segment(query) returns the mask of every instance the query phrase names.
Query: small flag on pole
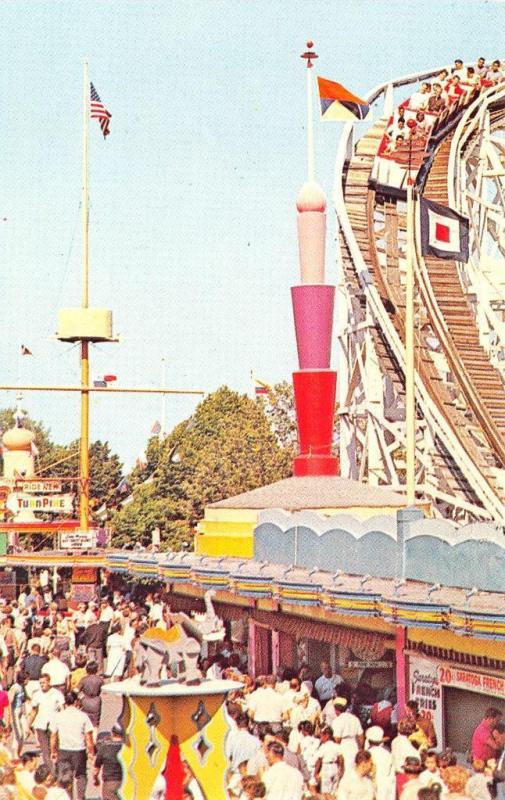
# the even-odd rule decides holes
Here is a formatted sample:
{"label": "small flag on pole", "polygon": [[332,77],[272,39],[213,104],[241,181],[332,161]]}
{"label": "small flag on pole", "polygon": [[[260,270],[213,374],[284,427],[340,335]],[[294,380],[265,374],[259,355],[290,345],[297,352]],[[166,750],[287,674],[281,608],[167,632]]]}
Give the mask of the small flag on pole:
{"label": "small flag on pole", "polygon": [[110,374],[106,374],[102,376],[98,376],[93,382],[94,388],[107,388],[109,383],[111,383],[117,380],[117,376]]}
{"label": "small flag on pole", "polygon": [[29,355],[33,355],[29,348],[24,345],[21,345],[21,354],[22,356]]}
{"label": "small flag on pole", "polygon": [[351,121],[364,120],[368,115],[370,108],[369,103],[353,94],[340,84],[318,76],[317,78],[320,98],[321,110],[321,117],[323,121]]}
{"label": "small flag on pole", "polygon": [[126,479],[127,478],[122,478],[120,482],[116,488],[116,493],[121,495],[130,493],[130,487]]}
{"label": "small flag on pole", "polygon": [[255,396],[263,396],[268,395],[271,388],[267,383],[263,382],[256,378],[255,379]]}
{"label": "small flag on pole", "polygon": [[420,202],[421,242],[422,255],[434,256],[442,259],[455,260],[465,263],[469,260],[469,219],[445,206],[421,197]]}
{"label": "small flag on pole", "polygon": [[111,116],[110,112],[106,109],[99,96],[92,82],[90,84],[90,118],[98,120],[104,137],[104,140],[110,132],[109,127]]}
{"label": "small flag on pole", "polygon": [[157,420],[153,425],[151,430],[151,434],[154,435],[159,435],[161,432],[161,423]]}

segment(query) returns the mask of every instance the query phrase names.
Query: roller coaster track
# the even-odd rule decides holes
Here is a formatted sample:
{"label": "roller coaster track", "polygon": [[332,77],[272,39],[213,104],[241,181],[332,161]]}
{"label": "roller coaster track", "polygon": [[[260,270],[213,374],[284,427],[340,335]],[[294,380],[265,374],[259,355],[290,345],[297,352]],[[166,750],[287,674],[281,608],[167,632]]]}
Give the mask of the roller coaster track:
{"label": "roller coaster track", "polygon": [[[375,484],[391,484],[400,490],[404,482],[404,384],[406,204],[401,192],[392,192],[372,180],[377,153],[393,104],[394,92],[440,72],[435,70],[380,86],[368,96],[372,104],[384,100],[385,112],[353,147],[353,126],[345,126],[337,153],[334,194],[339,234],[341,277],[339,313],[341,356],[339,411],[342,471]],[[478,264],[473,264],[474,284],[457,262],[422,257],[416,241],[416,396],[418,427],[416,450],[416,473],[419,498],[429,499],[436,513],[456,520],[505,519],[505,389],[502,369],[486,343],[504,336],[494,309],[500,306],[500,293],[485,295],[487,330],[478,322],[482,317]],[[500,140],[500,132],[505,126],[505,85],[482,92],[468,107],[458,110],[434,139],[418,188],[425,197],[468,213],[469,195],[474,205],[471,215],[474,256],[478,240],[493,239],[496,266],[505,268],[505,234],[501,220],[505,203],[505,140]],[[464,194],[467,175],[491,176],[495,192],[484,191],[478,205],[474,192]],[[491,168],[483,166],[482,147],[492,147]],[[482,214],[490,217],[482,226]]]}

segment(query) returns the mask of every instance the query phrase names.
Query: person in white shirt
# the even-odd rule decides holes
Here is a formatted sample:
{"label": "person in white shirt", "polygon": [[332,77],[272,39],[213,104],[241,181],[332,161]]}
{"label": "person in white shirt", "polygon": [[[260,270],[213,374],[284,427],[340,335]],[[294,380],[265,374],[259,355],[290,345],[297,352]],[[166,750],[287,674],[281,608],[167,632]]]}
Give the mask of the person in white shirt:
{"label": "person in white shirt", "polygon": [[93,726],[88,716],[76,706],[77,693],[70,691],[65,696],[65,709],[54,716],[50,723],[51,757],[54,763],[67,761],[72,769],[72,776],[75,783],[75,792],[74,797],[78,800],[84,800],[87,775],[87,757],[94,758]]}
{"label": "person in white shirt", "polygon": [[336,698],[331,698],[324,706],[321,713],[321,718],[323,723],[327,726],[331,726],[333,722],[337,716],[335,712],[334,699]]}
{"label": "person in white shirt", "polygon": [[442,785],[443,782],[441,776],[438,763],[438,757],[435,751],[427,751],[424,757],[424,769],[419,776],[419,781],[423,787],[430,787],[433,783],[438,783]]}
{"label": "person in white shirt", "polygon": [[342,697],[337,697],[334,701],[335,711],[337,716],[332,724],[332,728],[334,739],[341,747],[341,753],[344,759],[345,769],[347,771],[351,770],[354,764],[354,759],[358,750],[364,745],[363,729],[358,717],[346,710],[347,704],[347,699]]}
{"label": "person in white shirt", "polygon": [[454,63],[454,67],[452,70],[452,75],[458,75],[461,81],[464,81],[466,77],[466,70],[461,59],[455,59]]}
{"label": "person in white shirt", "polygon": [[367,751],[361,750],[356,753],[353,767],[345,772],[343,777],[339,784],[337,792],[337,800],[375,800],[376,795],[375,788],[371,775],[373,771],[373,762],[371,754]]}
{"label": "person in white shirt", "polygon": [[266,792],[265,796],[266,800],[302,800],[303,792],[303,777],[300,771],[295,768],[290,766],[283,760],[284,756],[284,746],[275,740],[268,745],[266,755],[269,766],[263,774],[262,781],[266,788]]}
{"label": "person in white shirt", "polygon": [[412,94],[412,95],[409,99],[409,108],[412,110],[425,110],[428,104],[431,88],[429,83],[423,82],[418,91]]}
{"label": "person in white shirt", "polygon": [[398,727],[398,734],[393,740],[391,746],[391,751],[395,773],[403,772],[403,767],[407,757],[419,758],[419,752],[412,743],[409,738],[415,730],[416,726],[415,722],[407,718],[399,720]]}
{"label": "person in white shirt", "polygon": [[280,727],[284,708],[284,697],[275,691],[275,680],[274,676],[270,675],[265,678],[264,686],[257,689],[250,694],[248,701],[248,713],[252,720],[256,723],[266,722],[271,724],[274,731]]}
{"label": "person in white shirt", "polygon": [[84,621],[85,627],[89,626],[97,621],[98,613],[97,606],[93,603],[89,603],[88,607],[84,613]]}
{"label": "person in white shirt", "polygon": [[60,658],[61,652],[58,647],[53,647],[51,654],[49,659],[43,667],[41,673],[49,676],[51,687],[59,689],[63,692],[67,691],[70,685],[70,669]]}
{"label": "person in white shirt", "polygon": [[299,752],[305,772],[308,785],[315,788],[317,785],[317,781],[315,777],[315,770],[318,759],[318,751],[320,744],[320,740],[314,736],[314,726],[308,721],[302,721],[299,726],[299,730],[301,735],[299,746]]}
{"label": "person in white shirt", "polygon": [[369,752],[371,754],[375,769],[375,774],[374,778],[376,789],[376,794],[377,800],[394,800],[395,796],[395,774],[393,766],[393,760],[390,751],[383,746],[384,736],[384,731],[380,726],[374,725],[367,729],[365,736]]}
{"label": "person in white shirt", "polygon": [[[26,589],[28,587],[23,587],[23,588],[18,597],[18,605],[20,609],[24,609],[25,608],[26,600],[28,596]],[[487,72],[487,67],[486,70]]]}
{"label": "person in white shirt", "polygon": [[160,595],[155,595],[152,603],[150,607],[148,616],[156,626],[163,618],[163,605],[159,596]]}
{"label": "person in white shirt", "polygon": [[321,707],[318,701],[307,693],[301,692],[294,699],[288,715],[289,725],[293,728],[298,727],[299,723],[305,721],[309,721],[315,726],[318,722],[320,718]]}
{"label": "person in white shirt", "polygon": [[486,63],[486,59],[484,57],[480,57],[477,62],[475,68],[477,75],[481,78],[485,77],[488,70],[488,67]]}
{"label": "person in white shirt", "polygon": [[119,623],[115,623],[112,627],[106,642],[107,659],[104,676],[116,679],[121,679],[125,670],[126,656],[129,646],[125,639],[124,635],[120,631],[120,627]]}
{"label": "person in white shirt", "polygon": [[284,704],[283,717],[284,721],[289,721],[291,712],[299,698],[301,698],[302,694],[308,694],[307,688],[303,685],[298,677],[294,677],[289,682],[287,688],[280,689],[278,683],[276,686],[276,691],[282,696]]}
{"label": "person in white shirt", "polygon": [[261,746],[259,738],[251,734],[248,729],[249,721],[247,714],[242,713],[237,716],[236,720],[237,730],[228,734],[225,743],[225,752],[230,764],[231,771],[237,771],[239,765],[245,761],[249,761],[259,750]]}
{"label": "person in white shirt", "polygon": [[41,674],[39,682],[40,688],[34,692],[31,700],[32,708],[27,725],[28,731],[33,730],[36,734],[44,764],[49,767],[51,766],[50,749],[50,737],[49,730],[50,724],[55,715],[63,708],[64,699],[62,693],[58,690],[51,687],[50,682],[50,677],[46,674]]}
{"label": "person in white shirt", "polygon": [[327,726],[321,729],[320,734],[320,744],[317,753],[317,758],[315,768],[315,777],[320,783],[320,790],[323,795],[334,795],[337,789],[339,781],[343,772],[343,759],[340,753],[340,746],[334,741],[331,727]]}
{"label": "person in white shirt", "polygon": [[491,66],[486,73],[485,80],[495,84],[499,83],[503,78],[503,73],[501,68],[501,64],[499,60],[493,61]]}
{"label": "person in white shirt", "polygon": [[337,674],[332,674],[331,668],[328,661],[321,661],[321,674],[315,682],[314,687],[322,706],[323,705],[335,696],[335,690],[343,681],[342,677]]}
{"label": "person in white shirt", "polygon": [[114,616],[114,611],[107,599],[101,600],[99,620],[101,622],[111,622]]}

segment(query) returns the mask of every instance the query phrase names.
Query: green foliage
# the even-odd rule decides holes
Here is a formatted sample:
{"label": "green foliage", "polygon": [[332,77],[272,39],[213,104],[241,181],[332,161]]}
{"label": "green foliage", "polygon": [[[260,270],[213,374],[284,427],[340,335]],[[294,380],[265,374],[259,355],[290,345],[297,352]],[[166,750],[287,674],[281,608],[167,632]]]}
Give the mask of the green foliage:
{"label": "green foliage", "polygon": [[156,527],[160,528],[161,540],[170,544],[172,548],[179,549],[184,542],[191,542],[191,532],[186,520],[188,507],[171,498],[158,496],[153,482],[146,484],[139,485],[134,489],[133,501],[126,504],[113,516],[114,540],[114,545],[120,547],[133,542],[139,542],[144,545],[151,544],[151,533]]}
{"label": "green foliage", "polygon": [[268,390],[268,394],[261,396],[260,402],[264,404],[264,410],[272,430],[280,446],[290,451],[292,459],[296,454],[297,450],[297,428],[293,388],[291,383],[285,381],[276,384]]}
{"label": "green foliage", "polygon": [[[39,453],[35,461],[35,468],[37,475],[44,477],[77,478],[79,474],[79,440],[75,440],[67,445],[55,444],[50,437],[50,431],[40,422],[36,422],[26,415],[23,421],[23,426],[35,432],[36,436],[36,445]],[[116,488],[122,477],[122,465],[117,455],[111,453],[108,442],[102,442],[98,440],[90,445],[89,455],[90,463],[90,496],[93,508],[97,508],[105,502],[110,503],[114,498]],[[2,433],[15,425],[14,414],[15,408],[0,409],[0,429]],[[76,491],[75,483],[71,488],[70,484],[63,485],[63,489]]]}
{"label": "green foliage", "polygon": [[[109,443],[98,440],[90,444],[89,455],[90,485],[90,497],[93,507],[98,508],[104,503],[109,503],[115,498],[115,490],[122,477],[122,465],[117,455],[111,453]],[[74,440],[67,446],[57,445],[53,451],[53,464],[43,474],[48,477],[76,477],[79,473],[79,440]]]}
{"label": "green foliage", "polygon": [[226,387],[222,387],[201,401],[192,417],[177,426],[162,442],[150,440],[147,453],[148,465],[143,475],[151,474],[150,483],[137,484],[133,493],[133,500],[118,511],[112,519],[116,544],[123,544],[130,538],[148,540],[154,527],[159,526],[164,546],[177,547],[191,538],[191,532],[198,520],[202,518],[204,507],[211,503],[283,478],[291,474],[292,450],[280,446],[278,438],[271,428],[262,403],[232,391]]}

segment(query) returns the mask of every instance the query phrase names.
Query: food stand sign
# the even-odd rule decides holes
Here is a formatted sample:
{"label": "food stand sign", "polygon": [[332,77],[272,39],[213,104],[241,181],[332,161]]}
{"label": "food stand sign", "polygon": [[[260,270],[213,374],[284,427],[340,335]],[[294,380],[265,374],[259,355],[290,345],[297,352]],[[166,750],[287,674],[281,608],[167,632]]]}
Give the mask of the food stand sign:
{"label": "food stand sign", "polygon": [[462,668],[457,665],[440,662],[416,656],[409,656],[409,698],[418,701],[421,715],[427,717],[433,722],[435,729],[439,746],[444,746],[442,734],[443,706],[443,687],[452,687],[456,688],[505,699],[505,680],[502,676],[486,674]]}
{"label": "food stand sign", "polygon": [[439,665],[429,660],[417,657],[410,657],[409,662],[410,691],[409,698],[418,702],[420,714],[431,720],[434,726],[438,743],[442,742],[443,719],[442,710],[442,690],[439,673]]}
{"label": "food stand sign", "polygon": [[72,532],[60,532],[60,548],[77,550],[82,549],[92,549],[96,547],[96,531],[76,531]]}

